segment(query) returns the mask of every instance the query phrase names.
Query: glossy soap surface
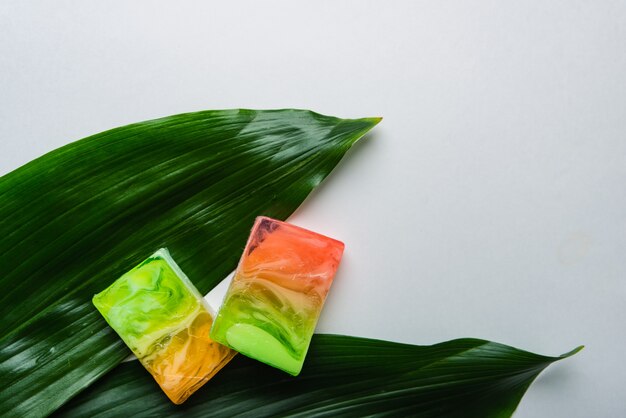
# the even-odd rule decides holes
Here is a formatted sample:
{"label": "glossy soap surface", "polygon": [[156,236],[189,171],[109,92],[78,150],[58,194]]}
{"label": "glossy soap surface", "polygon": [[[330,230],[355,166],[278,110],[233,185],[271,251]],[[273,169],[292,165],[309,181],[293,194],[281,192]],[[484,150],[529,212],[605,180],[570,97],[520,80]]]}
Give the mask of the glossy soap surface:
{"label": "glossy soap surface", "polygon": [[185,401],[191,394],[205,383],[237,353],[211,340],[209,334],[214,319],[210,309],[200,294],[176,264],[165,249],[161,249],[132,270],[122,276],[108,288],[93,297],[93,303],[111,326],[120,336],[155,379],[172,402],[179,404]]}
{"label": "glossy soap surface", "polygon": [[344,244],[339,241],[293,225],[265,217],[259,217],[256,221],[234,277],[211,331],[211,338],[246,355],[295,375],[301,370],[313,332],[342,255]]}

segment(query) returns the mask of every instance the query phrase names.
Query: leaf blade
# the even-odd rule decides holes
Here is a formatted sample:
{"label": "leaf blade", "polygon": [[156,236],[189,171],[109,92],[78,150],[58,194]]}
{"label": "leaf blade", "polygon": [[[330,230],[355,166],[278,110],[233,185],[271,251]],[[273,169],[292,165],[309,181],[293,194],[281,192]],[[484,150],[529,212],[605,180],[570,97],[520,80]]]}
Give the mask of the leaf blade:
{"label": "leaf blade", "polygon": [[312,416],[402,416],[435,417],[508,417],[513,413],[526,390],[537,375],[551,363],[575,354],[576,350],[559,357],[541,356],[496,343],[474,339],[454,340],[430,346],[416,346],[369,339],[331,335],[315,335],[302,373],[295,378],[240,355],[182,406],[171,405],[137,362],[124,363],[57,412],[56,417],[114,416],[122,412],[136,416],[183,416],[187,417],[214,416],[297,417]]}
{"label": "leaf blade", "polygon": [[[371,119],[344,120],[301,110],[256,111],[243,109],[182,114],[110,130],[60,148],[0,178],[0,290],[0,336],[0,379],[4,389],[0,394],[0,402],[6,415],[46,415],[122,360],[128,353],[89,303],[92,296],[158,248],[166,246],[200,291],[207,292],[234,268],[255,216],[262,214],[284,220],[330,172],[354,142],[378,122]],[[82,355],[100,352],[109,353],[95,365]],[[24,360],[18,368],[17,358]]]}

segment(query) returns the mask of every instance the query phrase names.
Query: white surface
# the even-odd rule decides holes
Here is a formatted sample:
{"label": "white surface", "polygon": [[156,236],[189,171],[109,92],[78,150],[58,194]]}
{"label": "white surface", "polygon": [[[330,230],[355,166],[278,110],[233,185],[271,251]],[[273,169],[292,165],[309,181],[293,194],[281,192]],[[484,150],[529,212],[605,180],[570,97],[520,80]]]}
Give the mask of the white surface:
{"label": "white surface", "polygon": [[294,223],[342,239],[348,246],[318,330],[424,344],[465,336],[482,337],[553,356],[583,343],[588,347],[575,357],[549,368],[528,392],[516,417],[614,417],[626,415],[626,365],[624,361],[626,306],[626,1],[395,1],[239,2],[73,1],[4,1],[0,3],[0,175],[64,143],[119,125],[187,111],[216,108],[306,108],[343,117],[384,116],[384,120],[291,219]]}

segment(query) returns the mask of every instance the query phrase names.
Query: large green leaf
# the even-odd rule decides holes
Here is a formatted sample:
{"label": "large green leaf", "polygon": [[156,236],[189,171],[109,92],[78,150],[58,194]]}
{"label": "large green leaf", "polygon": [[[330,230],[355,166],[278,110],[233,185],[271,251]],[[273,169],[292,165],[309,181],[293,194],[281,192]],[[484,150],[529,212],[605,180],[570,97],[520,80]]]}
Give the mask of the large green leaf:
{"label": "large green leaf", "polygon": [[91,305],[90,297],[160,247],[166,247],[199,289],[206,292],[234,268],[255,216],[263,214],[284,220],[329,173],[355,141],[376,124],[380,119],[344,120],[299,110],[254,111],[248,109],[191,113],[130,125],[89,137],[52,152],[0,178],[0,383],[0,412],[10,417],[47,415],[120,362],[129,352]]}
{"label": "large green leaf", "polygon": [[488,341],[473,339],[459,339],[431,346],[417,346],[351,337],[328,335],[315,335],[302,374],[295,378],[240,355],[194,395],[182,406],[174,406],[161,391],[151,377],[137,361],[124,363],[58,411],[57,417],[101,417],[122,416],[145,417],[252,417],[369,416],[389,416],[481,418],[510,417],[526,390],[539,373],[553,362],[574,354],[581,348],[558,357],[546,357]]}

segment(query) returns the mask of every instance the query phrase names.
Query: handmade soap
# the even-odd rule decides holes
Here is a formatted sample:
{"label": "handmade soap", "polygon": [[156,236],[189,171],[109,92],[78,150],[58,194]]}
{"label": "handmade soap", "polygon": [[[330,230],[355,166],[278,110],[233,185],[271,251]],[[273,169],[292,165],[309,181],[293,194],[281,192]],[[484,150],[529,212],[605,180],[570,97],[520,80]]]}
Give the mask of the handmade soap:
{"label": "handmade soap", "polygon": [[139,265],[122,276],[105,290],[94,296],[93,303],[109,324],[120,336],[173,402],[179,404],[183,402],[232,359],[236,352],[211,340],[209,334],[214,317],[210,308],[202,296],[170,256],[166,249],[161,249]]}
{"label": "handmade soap", "polygon": [[228,346],[245,355],[273,366],[293,375],[298,375],[301,370],[313,332],[342,255],[344,243],[290,224],[260,216],[256,221],[233,279],[211,330],[211,337],[216,341]]}

